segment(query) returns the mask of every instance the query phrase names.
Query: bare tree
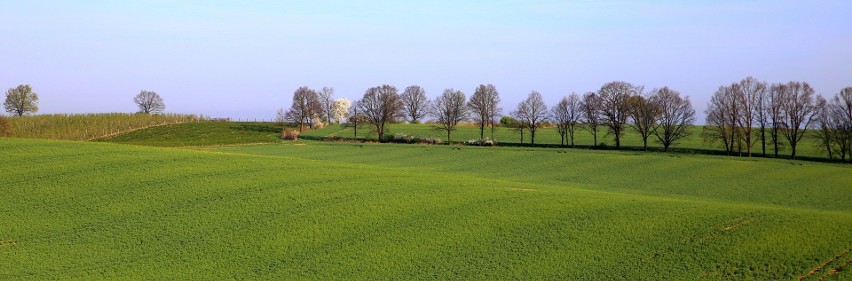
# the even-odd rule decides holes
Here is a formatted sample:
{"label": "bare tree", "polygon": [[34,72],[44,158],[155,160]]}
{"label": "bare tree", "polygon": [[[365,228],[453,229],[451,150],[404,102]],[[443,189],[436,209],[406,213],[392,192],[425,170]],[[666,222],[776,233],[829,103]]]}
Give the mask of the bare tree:
{"label": "bare tree", "polygon": [[351,106],[351,113],[347,113],[348,117],[347,121],[343,127],[349,128],[353,128],[353,141],[357,141],[357,133],[358,129],[362,127],[369,122],[367,118],[364,114],[359,112],[359,108],[356,101],[356,106]]}
{"label": "bare tree", "polygon": [[569,138],[571,147],[575,147],[575,132],[579,125],[582,116],[581,103],[579,96],[575,93],[571,93],[570,95],[561,99],[560,102],[551,109],[551,114],[552,118],[556,124],[558,132],[561,138],[561,145],[566,145],[566,136]]}
{"label": "bare tree", "polygon": [[706,111],[706,124],[702,133],[706,142],[710,142],[721,141],[726,152],[729,156],[733,152],[735,136],[737,132],[736,127],[736,116],[737,116],[734,90],[729,86],[721,86],[714,94],[711,98],[710,102]]}
{"label": "bare tree", "polygon": [[161,113],[165,109],[165,105],[163,99],[155,92],[142,90],[139,94],[135,96],[134,101],[139,108],[139,112],[148,114],[153,113]]}
{"label": "bare tree", "polygon": [[[508,126],[507,127],[511,128],[515,131],[519,132],[520,138],[520,144],[524,144],[524,135],[525,131],[528,126],[525,122],[521,121],[521,116],[520,107],[514,111],[511,112],[509,117],[507,121]],[[519,107],[523,106],[519,104]]]}
{"label": "bare tree", "polygon": [[643,150],[647,150],[647,142],[648,138],[656,128],[656,123],[660,110],[656,104],[652,102],[647,98],[640,94],[633,95],[628,98],[628,102],[629,106],[628,115],[631,121],[629,125],[640,134],[643,141]]}
{"label": "bare tree", "polygon": [[497,124],[502,113],[502,109],[499,105],[501,100],[498,92],[494,86],[490,84],[486,85],[490,90],[488,91],[487,100],[488,115],[489,123],[491,131],[491,139],[494,140],[494,136],[495,124]]}
{"label": "bare tree", "polygon": [[758,100],[755,111],[755,121],[759,129],[759,136],[761,143],[761,150],[762,156],[766,157],[766,133],[769,126],[769,120],[770,96],[768,88],[764,82],[764,90],[759,93],[757,98]]}
{"label": "bare tree", "polygon": [[288,116],[286,111],[282,108],[280,108],[276,113],[276,115],[275,122],[280,124],[283,127],[281,128],[286,127],[287,123],[290,123],[290,120]]}
{"label": "bare tree", "polygon": [[8,89],[6,93],[6,98],[4,104],[5,109],[8,113],[19,116],[22,116],[29,113],[34,113],[38,111],[38,100],[39,98],[37,93],[33,92],[31,86],[27,84],[23,84],[16,87]]}
{"label": "bare tree", "polygon": [[548,109],[542,98],[541,94],[536,91],[532,91],[528,96],[528,98],[521,102],[518,106],[517,111],[518,121],[524,124],[524,126],[530,131],[530,144],[535,145],[535,133],[541,125],[541,123],[547,119]]}
{"label": "bare tree", "polygon": [[423,117],[427,115],[430,106],[424,90],[419,85],[413,85],[407,87],[401,95],[401,97],[404,107],[405,114],[412,123],[419,123]]}
{"label": "bare tree", "polygon": [[480,131],[480,140],[484,139],[485,126],[491,126],[491,138],[493,138],[495,120],[496,116],[500,114],[500,110],[498,106],[500,99],[496,87],[490,84],[485,85],[481,84],[475,91],[466,105],[472,110],[473,118],[479,125]]}
{"label": "bare tree", "polygon": [[334,88],[330,87],[323,87],[318,93],[318,99],[321,105],[322,109],[326,116],[325,120],[328,124],[332,124],[334,99]]}
{"label": "bare tree", "polygon": [[604,124],[608,127],[609,131],[614,137],[616,148],[621,148],[621,137],[623,133],[624,126],[627,122],[630,107],[629,102],[629,97],[642,92],[643,87],[639,86],[635,86],[629,83],[620,81],[613,81],[603,85],[599,91],[598,96],[600,103],[600,112],[603,118]]}
{"label": "bare tree", "polygon": [[583,117],[583,122],[586,124],[583,126],[593,137],[593,147],[598,145],[597,139],[598,133],[598,128],[602,121],[600,113],[600,104],[599,100],[597,96],[594,92],[587,92],[583,97],[580,107]]}
{"label": "bare tree", "polygon": [[791,150],[791,159],[795,160],[797,146],[803,137],[812,120],[816,110],[814,103],[814,91],[806,82],[791,82],[787,83],[787,89],[784,93],[782,105],[781,125],[782,127],[781,131],[787,140]]}
{"label": "bare tree", "polygon": [[366,117],[366,121],[373,125],[380,141],[384,141],[385,128],[386,124],[392,122],[403,116],[404,105],[401,98],[397,93],[396,87],[389,85],[384,85],[370,88],[366,91],[362,99],[357,102],[357,106],[362,114]]}
{"label": "bare tree", "polygon": [[736,88],[735,96],[737,105],[740,109],[737,117],[738,127],[740,131],[739,135],[746,146],[748,156],[752,157],[752,148],[755,142],[752,138],[753,134],[753,122],[757,121],[758,110],[760,107],[760,98],[766,91],[766,83],[749,76],[739,82],[739,87]]}
{"label": "bare tree", "polygon": [[654,90],[650,98],[650,102],[656,105],[659,111],[657,122],[658,125],[654,127],[653,132],[659,143],[662,143],[665,152],[678,141],[690,135],[689,129],[695,121],[695,111],[690,102],[689,97],[681,98],[680,93],[667,87]]}
{"label": "bare tree", "polygon": [[447,132],[448,145],[452,145],[451,136],[451,132],[455,130],[457,124],[467,118],[468,113],[468,109],[465,104],[466,98],[462,91],[451,89],[446,89],[441,96],[437,97],[432,104],[432,108],[431,113],[436,119],[438,125],[436,128]]}
{"label": "bare tree", "polygon": [[851,161],[852,159],[852,87],[846,87],[831,99],[830,106],[831,112],[831,116],[835,124],[837,133],[834,136],[834,141],[837,145],[837,152],[841,154],[841,159],[846,159],[847,155]]}
{"label": "bare tree", "polygon": [[816,112],[814,116],[814,121],[816,129],[814,133],[819,141],[819,147],[827,152],[829,159],[834,159],[833,154],[837,149],[835,148],[836,144],[834,141],[834,135],[838,133],[836,130],[838,127],[832,115],[831,107],[827,100],[820,95],[816,96]]}
{"label": "bare tree", "polygon": [[299,131],[302,132],[306,124],[307,124],[309,128],[313,128],[314,119],[319,118],[319,116],[323,115],[323,108],[316,91],[311,89],[306,86],[304,86],[297,89],[293,94],[291,107],[286,114],[287,119],[299,127]]}
{"label": "bare tree", "polygon": [[774,150],[774,156],[776,159],[779,155],[780,142],[781,120],[782,113],[783,111],[782,106],[784,98],[784,93],[786,92],[787,85],[782,83],[778,83],[770,85],[768,97],[769,96],[767,109],[768,123],[770,127],[769,133]]}

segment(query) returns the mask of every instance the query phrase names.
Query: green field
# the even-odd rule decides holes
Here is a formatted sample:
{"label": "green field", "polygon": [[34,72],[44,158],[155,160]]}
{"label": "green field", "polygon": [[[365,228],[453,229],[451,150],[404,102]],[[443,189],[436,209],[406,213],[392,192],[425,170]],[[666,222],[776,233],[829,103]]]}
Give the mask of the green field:
{"label": "green field", "polygon": [[160,126],[97,139],[94,141],[130,144],[168,147],[201,146],[234,144],[280,142],[280,134],[282,127],[274,123],[254,122],[201,122],[199,123],[186,123],[167,126]]}
{"label": "green field", "polygon": [[89,140],[106,137],[141,129],[164,125],[201,122],[207,119],[206,117],[187,114],[139,114],[117,113],[94,113],[90,114],[45,114],[7,118],[10,122],[11,136],[22,138],[60,139],[69,140]]}
{"label": "green field", "polygon": [[[689,153],[724,154],[724,149],[720,143],[707,143],[701,136],[702,127],[695,126],[689,129],[690,135],[676,144],[672,150]],[[446,142],[446,131],[435,130],[433,125],[425,124],[391,124],[388,128],[388,134],[408,134],[418,136],[439,138]],[[301,136],[305,138],[320,139],[330,137],[353,138],[353,130],[339,125],[333,125],[325,128],[306,132]],[[797,148],[797,157],[812,159],[827,158],[827,154],[823,151],[811,134],[806,136]],[[520,133],[511,128],[496,127],[494,137],[501,146],[517,146],[520,142]],[[542,128],[536,132],[536,145],[551,147],[560,145],[561,140],[556,128]],[[453,143],[479,139],[479,128],[474,126],[459,126],[452,134]],[[639,134],[629,127],[622,138],[623,149],[630,150],[642,150],[642,140]],[[594,145],[594,140],[591,134],[581,128],[575,134],[575,145],[582,147],[590,147]],[[606,148],[614,148],[613,136],[606,135],[606,127],[601,127],[597,140],[598,144]],[[358,139],[376,140],[376,134],[371,132],[371,127],[365,126],[358,130]],[[784,139],[780,142],[779,157],[789,158],[790,150]],[[649,149],[662,151],[662,146],[655,141],[655,137],[651,136],[648,140]],[[761,147],[759,142],[753,146],[753,156],[758,156],[761,152]],[[767,141],[767,154],[772,156],[773,152],[769,141]],[[529,143],[529,135],[526,131],[524,139],[525,144]],[[486,133],[486,137],[491,137],[490,128]],[[767,139],[771,138],[767,134]]]}
{"label": "green field", "polygon": [[[0,162],[0,279],[384,279],[583,279],[770,280],[775,279],[850,280],[849,266],[852,261],[852,166],[841,164],[667,153],[550,148],[413,145],[308,141],[286,142],[266,138],[274,133],[262,127],[240,129],[228,126],[199,140],[190,125],[154,127],[110,139],[115,142],[161,146],[191,146],[187,148],[164,148],[98,143],[0,138],[0,147],[7,159],[21,159],[25,166],[13,161]],[[243,132],[241,140],[223,143],[262,143],[266,144],[208,146],[231,132]],[[328,135],[334,127],[310,132]]]}

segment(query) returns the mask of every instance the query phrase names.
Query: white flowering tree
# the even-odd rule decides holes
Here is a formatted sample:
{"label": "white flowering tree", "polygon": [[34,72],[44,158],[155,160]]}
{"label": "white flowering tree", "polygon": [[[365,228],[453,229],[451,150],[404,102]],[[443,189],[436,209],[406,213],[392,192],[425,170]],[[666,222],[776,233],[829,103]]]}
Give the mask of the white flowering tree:
{"label": "white flowering tree", "polygon": [[[351,102],[344,98],[339,98],[333,101],[331,117],[339,123],[340,123],[340,120],[346,119],[349,115],[349,111],[351,106]],[[330,119],[328,123],[331,123]]]}

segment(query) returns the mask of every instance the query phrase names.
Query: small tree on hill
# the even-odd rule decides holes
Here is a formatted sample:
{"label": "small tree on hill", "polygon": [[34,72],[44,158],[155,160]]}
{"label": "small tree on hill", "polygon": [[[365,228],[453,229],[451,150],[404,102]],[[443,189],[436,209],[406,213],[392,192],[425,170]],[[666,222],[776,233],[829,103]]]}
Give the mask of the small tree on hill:
{"label": "small tree on hill", "polygon": [[573,93],[568,96],[563,98],[558,104],[551,109],[551,116],[556,125],[558,133],[560,134],[562,145],[566,145],[566,136],[568,137],[571,147],[574,147],[574,135],[576,130],[579,125],[581,114],[582,116],[580,97],[575,93]]}
{"label": "small tree on hill", "polygon": [[592,92],[587,92],[583,97],[582,101],[580,104],[580,108],[582,112],[583,122],[586,124],[583,126],[593,137],[593,146],[597,146],[598,128],[601,124],[602,121],[600,113],[600,103],[596,93]]}
{"label": "small tree on hill", "polygon": [[491,138],[494,139],[494,125],[496,117],[500,112],[499,104],[500,100],[499,95],[494,85],[488,84],[487,85],[481,84],[477,88],[467,104],[473,114],[473,119],[478,123],[480,130],[480,139],[484,139],[484,131],[486,126],[491,126]]}
{"label": "small tree on hill", "polygon": [[6,98],[4,104],[4,106],[7,112],[14,115],[21,116],[30,113],[34,113],[38,111],[38,100],[39,98],[37,93],[33,92],[31,86],[25,84],[17,87],[8,89],[6,93]]}
{"label": "small tree on hill", "polygon": [[448,145],[452,144],[451,137],[451,133],[455,128],[458,123],[466,119],[468,114],[467,108],[465,105],[466,98],[463,92],[452,89],[446,89],[443,94],[435,99],[431,112],[436,119],[438,124],[437,128],[447,132]]}
{"label": "small tree on hill", "polygon": [[664,151],[666,151],[679,140],[690,135],[689,128],[694,122],[695,111],[690,102],[689,97],[681,98],[680,92],[664,87],[653,91],[650,102],[656,105],[659,111],[657,119],[657,126],[654,127],[653,133],[664,147]]}
{"label": "small tree on hill", "polygon": [[139,94],[135,96],[134,101],[139,108],[139,112],[148,114],[153,113],[160,113],[164,111],[165,105],[163,99],[155,92],[142,90]]}
{"label": "small tree on hill", "polygon": [[400,96],[404,106],[404,114],[409,120],[411,122],[416,124],[420,122],[422,118],[426,116],[430,108],[429,101],[423,88],[417,85],[411,85],[406,88]]}
{"label": "small tree on hill", "polygon": [[323,114],[322,104],[320,103],[318,93],[306,86],[304,86],[299,88],[294,92],[290,109],[286,114],[286,119],[299,126],[299,130],[301,133],[306,124],[312,129],[316,118],[320,118]]}
{"label": "small tree on hill", "polygon": [[541,94],[536,91],[532,91],[527,98],[519,104],[515,113],[516,117],[530,132],[530,144],[535,145],[535,132],[547,118],[548,110],[546,105],[543,100]]}
{"label": "small tree on hill", "polygon": [[334,88],[330,87],[323,87],[318,93],[318,99],[321,105],[322,110],[325,114],[325,120],[327,124],[332,124],[334,99],[333,97],[334,93]]}
{"label": "small tree on hill", "polygon": [[384,85],[370,88],[366,91],[362,99],[357,102],[358,112],[366,117],[367,121],[373,125],[380,141],[384,140],[383,139],[387,123],[390,123],[403,116],[403,111],[404,105],[397,91],[396,87],[389,85]]}

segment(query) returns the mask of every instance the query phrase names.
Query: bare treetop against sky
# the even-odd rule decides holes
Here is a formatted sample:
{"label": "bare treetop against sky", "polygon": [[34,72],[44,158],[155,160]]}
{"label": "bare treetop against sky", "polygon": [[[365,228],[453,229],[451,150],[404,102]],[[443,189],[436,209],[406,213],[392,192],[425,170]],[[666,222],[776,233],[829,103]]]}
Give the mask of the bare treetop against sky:
{"label": "bare treetop against sky", "polygon": [[618,79],[651,89],[666,86],[690,96],[698,114],[696,120],[702,120],[707,102],[716,89],[750,76],[769,82],[807,81],[819,94],[832,95],[852,83],[852,25],[847,14],[852,10],[852,1],[709,1],[705,3],[682,3],[687,1],[453,1],[262,1],[247,3],[243,1],[91,1],[4,1],[0,6],[0,32],[6,40],[0,46],[0,85],[5,89],[29,83],[40,96],[39,113],[136,112],[133,97],[142,90],[156,91],[165,101],[169,112],[202,114],[220,117],[272,120],[278,108],[289,108],[293,92],[302,85],[313,88],[334,87],[336,96],[357,99],[369,88],[388,83],[402,89],[414,83],[423,87],[431,100],[447,88],[460,89],[470,96],[479,84],[493,83],[500,93],[503,109],[512,109],[534,89],[542,94],[549,107],[571,92],[596,91],[605,83]]}

